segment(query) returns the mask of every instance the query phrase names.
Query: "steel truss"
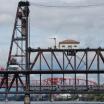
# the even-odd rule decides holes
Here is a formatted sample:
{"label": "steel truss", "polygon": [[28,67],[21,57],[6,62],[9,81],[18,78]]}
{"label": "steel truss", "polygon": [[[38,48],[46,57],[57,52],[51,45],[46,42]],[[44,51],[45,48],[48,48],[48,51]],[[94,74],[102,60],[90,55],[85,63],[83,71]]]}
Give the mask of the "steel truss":
{"label": "steel truss", "polygon": [[[9,93],[14,93],[9,90],[12,88],[14,82],[15,84],[16,82],[16,92],[13,92],[16,93],[25,93],[25,89],[26,85],[23,81],[23,77],[19,77],[28,75],[29,76],[34,75],[34,79],[37,74],[39,77],[40,82],[39,85],[29,84],[30,88],[29,93],[96,93],[100,92],[101,93],[104,89],[104,88],[101,84],[100,77],[101,74],[104,74],[104,49],[99,48],[97,49],[70,49],[66,50],[60,49],[34,49],[28,48],[28,52],[30,53],[30,58],[31,62],[30,69],[28,70],[14,71],[7,70],[9,71],[1,71],[0,74],[5,74],[3,75],[7,77],[3,77],[5,78],[1,81],[0,88],[1,88],[4,83],[6,84],[6,88],[8,88],[8,94]],[[62,75],[63,80],[62,84],[58,86],[61,89],[57,90],[53,90],[58,87],[52,83],[51,82],[51,86],[43,86],[42,84],[42,80],[44,79],[43,75],[47,76],[46,75],[52,79],[55,76]],[[75,80],[75,82],[73,85],[67,84],[67,85],[63,82],[65,82],[64,78],[66,78],[66,75],[73,75]],[[85,79],[86,83],[85,85],[78,85],[77,82],[77,74],[81,74],[85,75]],[[88,85],[89,75],[94,75],[92,74],[96,74],[97,81],[96,79],[95,83],[96,81],[96,85]],[[8,81],[7,81],[9,77],[7,76],[13,76],[10,83],[8,85]],[[18,87],[23,88],[23,92],[17,90],[20,88]],[[47,91],[44,91],[45,87],[49,87]],[[34,53],[34,57],[33,59],[33,55]],[[7,93],[7,92],[5,92],[3,93]],[[31,83],[31,79],[30,82]],[[92,88],[93,86],[93,90]],[[68,90],[69,88],[69,92]],[[35,86],[32,86],[33,85]],[[83,89],[80,89],[81,88]]]}

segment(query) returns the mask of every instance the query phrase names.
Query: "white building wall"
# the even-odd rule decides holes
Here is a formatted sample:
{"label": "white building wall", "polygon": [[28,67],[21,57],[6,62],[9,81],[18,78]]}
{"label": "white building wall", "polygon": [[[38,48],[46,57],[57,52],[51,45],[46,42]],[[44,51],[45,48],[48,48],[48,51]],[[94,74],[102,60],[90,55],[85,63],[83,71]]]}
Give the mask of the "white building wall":
{"label": "white building wall", "polygon": [[60,44],[59,47],[61,49],[77,49],[78,48],[78,44]]}

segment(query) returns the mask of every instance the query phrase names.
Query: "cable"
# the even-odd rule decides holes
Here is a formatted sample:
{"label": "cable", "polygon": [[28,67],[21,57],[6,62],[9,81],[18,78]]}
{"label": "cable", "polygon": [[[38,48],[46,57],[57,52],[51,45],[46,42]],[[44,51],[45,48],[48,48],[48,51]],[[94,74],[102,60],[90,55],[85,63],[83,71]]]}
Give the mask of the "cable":
{"label": "cable", "polygon": [[39,3],[32,3],[30,4],[38,7],[42,7],[55,8],[81,8],[94,7],[104,6],[104,3],[100,4],[96,4],[82,5],[51,5]]}

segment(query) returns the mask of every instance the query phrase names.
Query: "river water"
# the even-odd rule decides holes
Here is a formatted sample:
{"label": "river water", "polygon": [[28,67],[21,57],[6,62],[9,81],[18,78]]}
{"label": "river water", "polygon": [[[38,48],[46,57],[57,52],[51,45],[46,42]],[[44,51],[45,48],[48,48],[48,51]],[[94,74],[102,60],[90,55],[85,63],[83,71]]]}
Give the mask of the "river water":
{"label": "river water", "polygon": [[[31,104],[104,104],[104,102],[75,102],[63,101],[59,102],[61,101],[53,102],[44,101],[42,102],[31,102]],[[24,102],[17,102],[14,101],[10,102],[0,102],[0,104],[24,104]]]}

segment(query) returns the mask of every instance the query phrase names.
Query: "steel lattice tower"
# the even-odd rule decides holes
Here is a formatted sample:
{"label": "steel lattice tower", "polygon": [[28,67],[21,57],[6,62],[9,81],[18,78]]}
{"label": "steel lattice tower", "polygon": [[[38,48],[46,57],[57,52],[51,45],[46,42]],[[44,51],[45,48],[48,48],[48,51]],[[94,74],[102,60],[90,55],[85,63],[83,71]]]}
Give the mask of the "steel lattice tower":
{"label": "steel lattice tower", "polygon": [[[29,59],[30,61],[28,49],[29,47],[29,31],[28,29],[29,25],[28,27],[29,21],[29,5],[30,5],[28,1],[24,2],[23,3],[22,1],[18,3],[17,11],[15,21],[13,32],[12,37],[10,48],[8,59],[7,64],[7,70],[12,70],[10,69],[17,70],[27,70],[27,72],[30,68],[29,67],[30,63]],[[24,75],[26,76],[26,80],[25,87],[26,97],[27,97],[29,89],[30,78],[29,78],[30,76],[28,75]]]}

